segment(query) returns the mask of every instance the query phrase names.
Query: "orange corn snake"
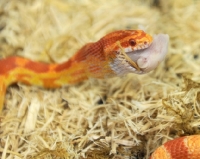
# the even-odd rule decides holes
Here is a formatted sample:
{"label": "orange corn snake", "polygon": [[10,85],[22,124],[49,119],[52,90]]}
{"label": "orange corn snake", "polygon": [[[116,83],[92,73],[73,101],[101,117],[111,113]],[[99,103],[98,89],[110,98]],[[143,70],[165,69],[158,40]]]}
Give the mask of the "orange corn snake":
{"label": "orange corn snake", "polygon": [[[110,33],[106,35],[96,42],[86,44],[67,61],[60,64],[50,64],[38,62],[15,56],[8,57],[0,60],[0,112],[2,111],[3,107],[6,90],[9,85],[13,83],[20,82],[31,85],[34,85],[46,88],[56,88],[64,85],[77,83],[90,78],[104,78],[118,76],[122,76],[128,73],[144,74],[149,72],[157,67],[163,60],[167,52],[168,43],[169,39],[168,35],[162,34],[158,34],[153,37],[141,30],[121,30]],[[187,158],[200,159],[200,135],[193,135],[195,136],[184,137],[173,140],[160,147],[152,154],[151,159],[181,159]],[[181,148],[183,151],[181,156],[177,155]],[[179,145],[179,150],[175,150]],[[193,152],[195,156],[191,156]]]}
{"label": "orange corn snake", "polygon": [[[153,37],[141,30],[121,30],[110,33],[103,37],[97,42],[89,43],[85,45],[78,51],[67,61],[63,63],[59,64],[49,64],[45,63],[37,62],[27,59],[21,57],[13,56],[5,58],[0,60],[0,112],[2,111],[4,100],[6,90],[9,85],[13,83],[20,82],[31,85],[34,85],[46,88],[55,88],[60,87],[64,85],[77,83],[90,78],[103,78],[124,75],[128,73],[137,73],[139,74],[146,73],[152,70],[163,60],[167,50],[160,51],[160,47],[155,51],[155,47],[160,40],[155,40],[152,45]],[[159,35],[157,39],[161,36],[161,42],[163,38],[165,42],[169,38],[165,35]],[[166,43],[161,43],[166,49]],[[148,49],[152,46],[153,49]]]}

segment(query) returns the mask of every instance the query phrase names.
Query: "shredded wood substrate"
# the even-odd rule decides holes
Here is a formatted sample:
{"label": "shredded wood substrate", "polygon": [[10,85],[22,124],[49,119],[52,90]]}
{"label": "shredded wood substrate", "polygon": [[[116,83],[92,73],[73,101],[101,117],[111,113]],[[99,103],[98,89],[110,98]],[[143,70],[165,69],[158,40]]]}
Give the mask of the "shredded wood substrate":
{"label": "shredded wood substrate", "polygon": [[78,84],[56,89],[47,89],[24,85],[20,83],[10,86],[7,90],[3,111],[0,116],[0,154],[2,159],[40,159],[44,158],[57,159],[61,158],[72,159],[148,159],[151,153],[159,146],[167,141],[180,136],[199,134],[200,118],[200,14],[200,0],[171,0],[167,1],[145,0],[116,0],[110,1],[102,0],[10,0],[0,0],[0,57],[5,58],[11,55],[17,55],[37,61],[52,63],[60,63],[68,59],[84,44],[95,41],[111,31],[129,29],[137,29],[142,27],[150,34],[166,33],[170,36],[169,50],[165,61],[160,64],[156,70],[144,75],[129,74],[126,76],[100,80],[91,79]]}

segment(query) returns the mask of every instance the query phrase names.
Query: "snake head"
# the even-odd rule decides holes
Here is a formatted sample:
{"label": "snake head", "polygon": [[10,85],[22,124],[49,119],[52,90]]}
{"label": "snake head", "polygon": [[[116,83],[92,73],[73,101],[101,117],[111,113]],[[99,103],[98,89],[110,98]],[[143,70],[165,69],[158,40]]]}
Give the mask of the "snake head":
{"label": "snake head", "polygon": [[[126,52],[130,52],[144,49],[150,46],[153,40],[152,36],[151,36],[143,31],[144,30],[119,30],[106,35],[106,36],[101,39],[102,42],[103,40],[104,52],[110,54],[119,52],[121,48],[120,47],[121,46],[124,50]],[[117,43],[118,42],[120,43],[120,46]],[[109,56],[108,54],[107,56]]]}
{"label": "snake head", "polygon": [[[110,59],[109,64],[114,73],[120,76],[120,75],[124,75],[128,73],[133,73],[142,74],[147,73],[156,68],[161,61],[165,59],[164,58],[167,52],[169,38],[168,35],[161,34],[157,35],[156,34],[153,38],[148,34],[141,30],[129,30],[122,33],[120,32],[116,35],[117,32],[110,37],[110,42],[107,38],[107,43],[111,43],[104,46],[106,46],[106,51],[104,52],[110,53],[110,54],[106,56],[111,58]],[[113,42],[114,40],[115,38],[115,42]]]}

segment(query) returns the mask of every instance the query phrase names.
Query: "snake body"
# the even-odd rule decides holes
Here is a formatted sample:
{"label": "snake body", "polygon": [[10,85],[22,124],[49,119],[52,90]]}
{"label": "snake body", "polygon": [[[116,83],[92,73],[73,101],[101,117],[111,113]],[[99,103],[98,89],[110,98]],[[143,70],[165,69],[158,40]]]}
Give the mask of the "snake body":
{"label": "snake body", "polygon": [[[144,74],[156,68],[158,65],[164,58],[167,52],[167,46],[169,38],[168,35],[160,34],[153,37],[141,30],[120,30],[108,34],[96,42],[86,44],[79,50],[66,62],[59,64],[50,64],[38,62],[16,56],[8,57],[0,60],[0,112],[2,111],[6,90],[9,85],[13,83],[20,82],[30,85],[34,85],[47,88],[56,88],[68,84],[74,84],[90,78],[104,78],[116,76],[121,76],[130,73]],[[152,155],[150,159],[200,159],[200,136],[198,135],[179,138],[168,142],[156,150]]]}
{"label": "snake body", "polygon": [[190,135],[192,136],[188,136],[177,138],[173,140],[167,142],[163,145],[157,148],[154,152],[150,158],[151,159],[200,159],[200,135]]}

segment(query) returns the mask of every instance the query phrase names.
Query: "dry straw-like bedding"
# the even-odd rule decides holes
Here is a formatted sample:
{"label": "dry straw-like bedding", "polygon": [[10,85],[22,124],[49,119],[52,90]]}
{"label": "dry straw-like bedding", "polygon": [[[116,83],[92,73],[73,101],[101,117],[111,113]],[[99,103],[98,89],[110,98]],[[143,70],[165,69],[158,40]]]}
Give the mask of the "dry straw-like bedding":
{"label": "dry straw-like bedding", "polygon": [[196,0],[156,1],[150,0],[128,0],[124,1],[118,0],[109,1],[103,0],[81,0],[77,1],[69,0],[0,0],[0,57],[4,58],[10,55],[18,55],[38,61],[49,62],[61,62],[66,60],[83,45],[88,42],[97,40],[107,33],[118,29],[137,29],[139,25],[145,27],[147,32],[151,34],[164,33],[169,34],[170,38],[169,50],[165,61],[154,71],[145,75],[138,75],[130,74],[121,78],[117,77],[109,79],[99,80],[91,79],[82,83],[52,90],[19,84],[11,86],[7,91],[4,109],[0,117],[0,154],[2,159],[40,158],[64,158],[111,159],[130,158],[135,159],[148,158],[157,147],[168,140],[181,136],[199,133],[200,117],[200,68],[200,59],[199,55],[200,47],[200,2]]}

